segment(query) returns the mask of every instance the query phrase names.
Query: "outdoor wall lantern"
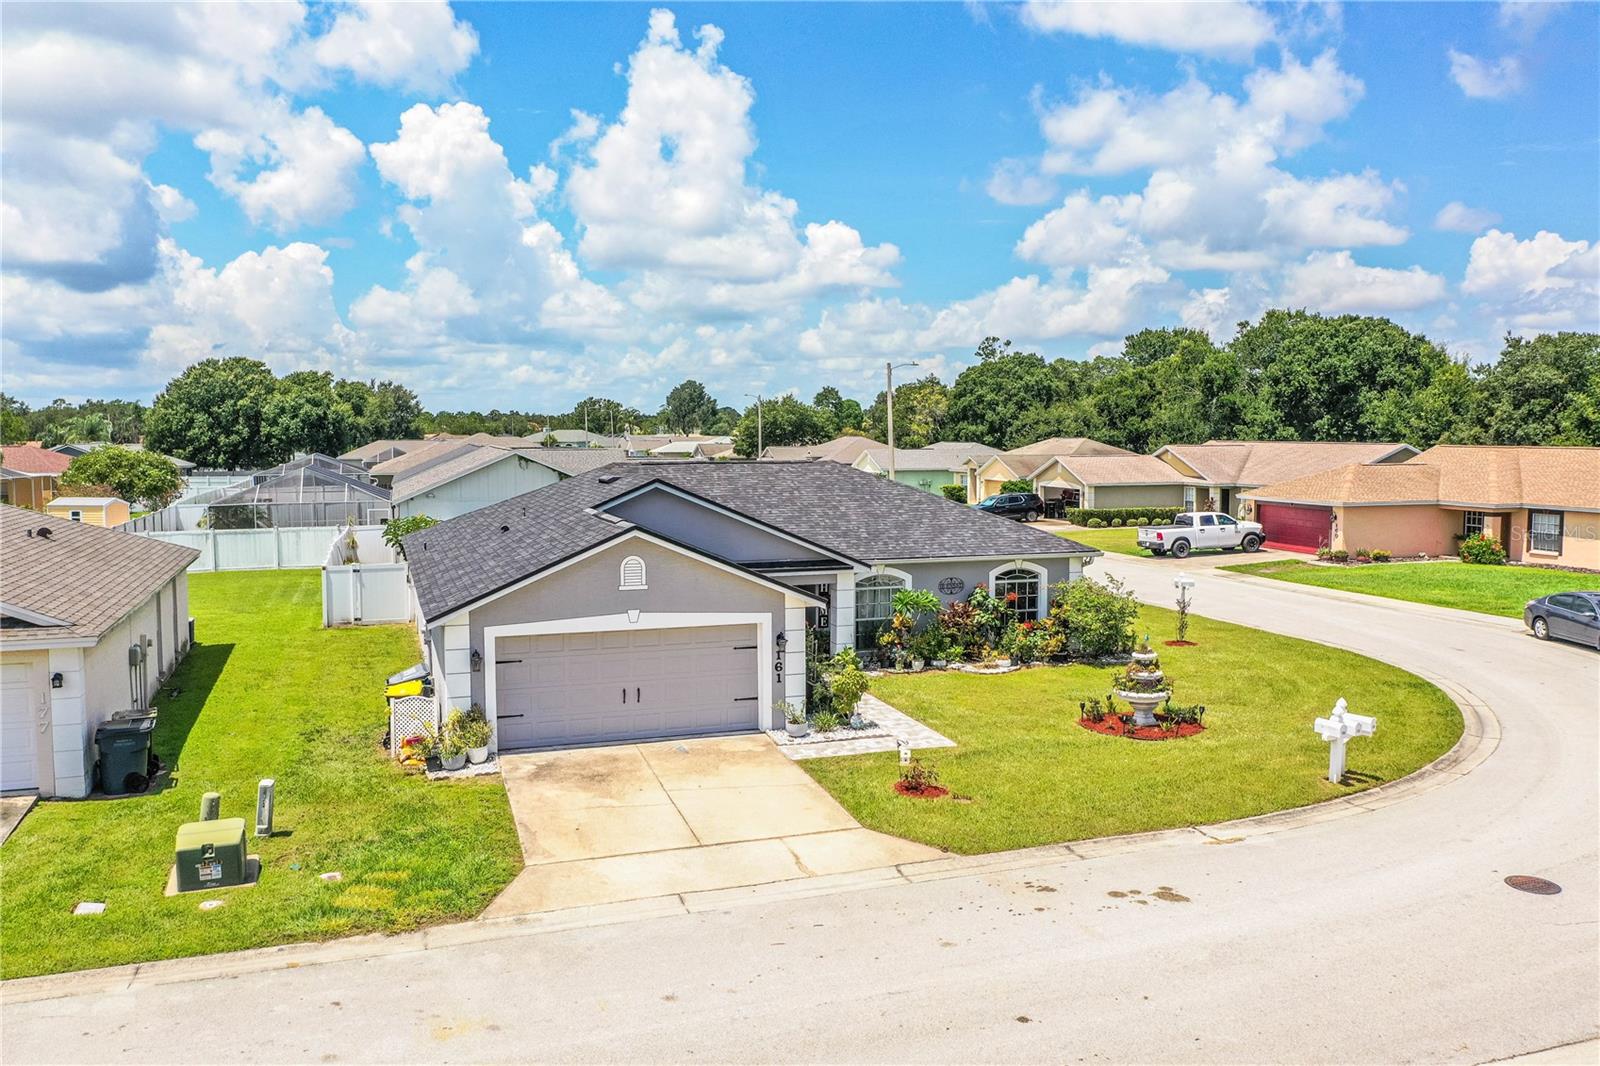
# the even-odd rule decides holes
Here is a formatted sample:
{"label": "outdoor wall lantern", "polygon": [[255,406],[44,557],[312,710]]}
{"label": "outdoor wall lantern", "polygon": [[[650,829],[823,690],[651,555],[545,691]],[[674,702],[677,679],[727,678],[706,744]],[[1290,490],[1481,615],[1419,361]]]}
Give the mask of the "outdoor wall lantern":
{"label": "outdoor wall lantern", "polygon": [[779,653],[783,653],[787,644],[787,639],[786,632],[780,631],[776,637],[776,646]]}
{"label": "outdoor wall lantern", "polygon": [[482,655],[475,647],[470,654],[470,665],[471,671],[475,673],[482,671],[483,661]]}
{"label": "outdoor wall lantern", "polygon": [[64,675],[60,672],[51,673],[50,682],[52,689],[60,689],[64,687]]}

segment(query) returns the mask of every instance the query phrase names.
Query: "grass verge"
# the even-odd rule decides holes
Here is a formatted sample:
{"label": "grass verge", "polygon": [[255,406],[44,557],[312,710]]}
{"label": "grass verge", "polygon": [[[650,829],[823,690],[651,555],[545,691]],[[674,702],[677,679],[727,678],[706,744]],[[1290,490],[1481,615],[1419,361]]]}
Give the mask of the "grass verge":
{"label": "grass verge", "polygon": [[[799,764],[867,827],[969,855],[1087,838],[1216,822],[1311,804],[1401,778],[1447,751],[1462,733],[1461,713],[1444,693],[1423,679],[1364,656],[1196,616],[1189,629],[1196,647],[1158,649],[1178,702],[1206,704],[1206,732],[1180,740],[1145,742],[1105,736],[1078,726],[1078,701],[1107,694],[1113,669],[1078,665],[1038,668],[990,677],[946,672],[876,679],[874,693],[957,742],[958,747],[918,753],[957,798],[923,800],[901,797],[891,789],[899,771],[894,753],[806,760]],[[1378,735],[1351,743],[1346,783],[1326,782],[1327,749],[1311,726],[1342,695],[1356,713],[1376,713]],[[1174,637],[1175,612],[1144,606],[1139,624],[1156,642]]]}
{"label": "grass verge", "polygon": [[1319,566],[1294,559],[1224,566],[1220,569],[1264,578],[1521,619],[1526,601],[1556,592],[1600,588],[1600,575],[1516,566],[1469,565],[1453,561],[1377,564],[1341,567]]}
{"label": "grass verge", "polygon": [[[172,771],[169,788],[123,799],[41,802],[0,851],[0,975],[6,978],[335,937],[370,931],[394,932],[476,915],[522,867],[521,853],[500,777],[434,782],[401,771],[379,747],[387,724],[381,681],[419,657],[414,630],[399,625],[322,630],[317,571],[274,571],[194,575],[189,582],[199,641],[160,696],[155,748]],[[197,817],[202,793],[220,791],[224,816],[243,816],[252,827],[256,783],[263,776],[277,779],[276,835],[249,843],[264,861],[259,885],[163,898],[177,826]],[[72,906],[86,900],[108,904],[101,916],[74,916]],[[201,912],[197,904],[208,897],[226,900],[222,908]],[[326,870],[343,873],[338,884],[318,879]]]}

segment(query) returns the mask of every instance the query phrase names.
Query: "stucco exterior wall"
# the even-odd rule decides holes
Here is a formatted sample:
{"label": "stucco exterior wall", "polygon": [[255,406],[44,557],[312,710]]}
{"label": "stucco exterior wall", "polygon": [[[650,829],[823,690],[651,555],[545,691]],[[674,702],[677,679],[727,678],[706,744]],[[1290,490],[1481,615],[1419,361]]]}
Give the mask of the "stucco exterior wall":
{"label": "stucco exterior wall", "polygon": [[1449,510],[1430,505],[1417,506],[1335,507],[1335,527],[1332,546],[1353,553],[1361,548],[1386,550],[1397,556],[1425,555],[1452,555],[1456,550],[1455,536],[1462,529],[1462,512]]}
{"label": "stucco exterior wall", "polygon": [[934,494],[939,494],[941,486],[953,484],[964,484],[964,474],[945,470],[900,470],[896,469],[894,481]]}
{"label": "stucco exterior wall", "polygon": [[1529,511],[1523,510],[1513,514],[1510,544],[1515,547],[1514,557],[1531,564],[1561,565],[1600,571],[1600,515],[1585,512],[1563,511],[1563,532],[1561,553],[1556,554],[1532,551],[1528,537]]}
{"label": "stucco exterior wall", "polygon": [[396,518],[424,514],[442,520],[458,516],[555,483],[560,479],[556,472],[529,460],[513,456],[465,475],[420,496],[405,500],[395,506]]}
{"label": "stucco exterior wall", "polygon": [[[618,614],[630,611],[670,613],[731,614],[770,613],[773,634],[786,630],[785,594],[682,554],[647,542],[633,541],[613,547],[470,611],[468,626],[470,647],[484,653],[483,629],[488,626]],[[620,563],[630,555],[637,555],[645,561],[647,590],[619,591]],[[494,667],[486,661],[483,670],[470,674],[471,701],[485,703],[485,671]],[[803,661],[803,642],[790,638],[787,658],[794,657],[798,645]],[[452,682],[450,696],[454,704],[460,696]]]}
{"label": "stucco exterior wall", "polygon": [[[989,584],[991,572],[997,569],[1010,569],[1012,560],[956,560],[945,562],[887,564],[890,569],[903,571],[911,576],[912,587],[935,592],[945,604],[966,600],[976,584]],[[1045,587],[1063,581],[1073,580],[1082,575],[1082,561],[1072,557],[1054,558],[1030,558],[1023,561],[1029,566],[1042,568]],[[938,585],[948,577],[962,581],[962,589],[957,592],[942,592]]]}
{"label": "stucco exterior wall", "polygon": [[1092,503],[1086,505],[1098,508],[1179,507],[1184,503],[1184,485],[1101,486],[1092,488]]}

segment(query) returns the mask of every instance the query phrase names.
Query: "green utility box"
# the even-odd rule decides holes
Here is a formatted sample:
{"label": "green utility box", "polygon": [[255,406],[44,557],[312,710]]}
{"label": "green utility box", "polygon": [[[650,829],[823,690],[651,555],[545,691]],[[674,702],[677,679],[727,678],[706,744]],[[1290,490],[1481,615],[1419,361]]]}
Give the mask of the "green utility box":
{"label": "green utility box", "polygon": [[179,828],[176,839],[176,887],[179,892],[233,886],[245,883],[246,871],[246,822],[241,817],[186,823]]}
{"label": "green utility box", "polygon": [[152,714],[118,714],[111,717],[94,732],[94,744],[100,751],[100,790],[109,796],[120,796],[132,792],[141,792],[150,787],[150,737],[156,727],[156,716]]}

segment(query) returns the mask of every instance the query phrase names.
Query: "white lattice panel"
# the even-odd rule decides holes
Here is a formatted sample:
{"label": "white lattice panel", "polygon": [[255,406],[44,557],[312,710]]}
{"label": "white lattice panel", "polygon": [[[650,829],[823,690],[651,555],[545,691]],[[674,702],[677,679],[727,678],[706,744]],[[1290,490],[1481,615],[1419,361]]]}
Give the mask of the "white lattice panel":
{"label": "white lattice panel", "polygon": [[424,734],[426,727],[437,726],[437,708],[433,697],[418,695],[390,699],[390,747],[392,755],[398,755],[402,743],[409,737]]}

